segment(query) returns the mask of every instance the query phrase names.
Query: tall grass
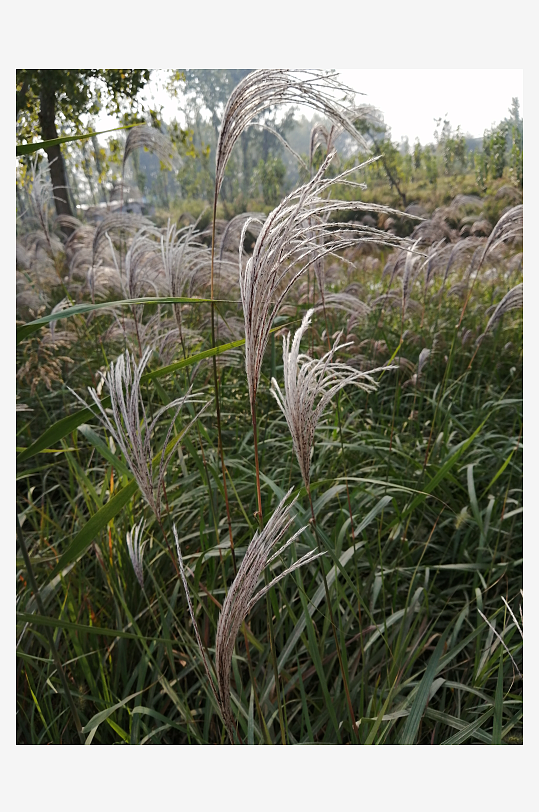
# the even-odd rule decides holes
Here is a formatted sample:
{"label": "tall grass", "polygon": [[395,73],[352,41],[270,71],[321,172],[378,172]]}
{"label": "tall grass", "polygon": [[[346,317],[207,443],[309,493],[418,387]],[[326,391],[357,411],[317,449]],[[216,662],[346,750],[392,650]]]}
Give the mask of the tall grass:
{"label": "tall grass", "polygon": [[[315,177],[268,216],[250,253],[238,233],[239,273],[234,277],[225,263],[235,231],[179,234],[169,224],[163,231],[125,215],[85,233],[80,226],[62,251],[34,250],[28,233],[20,313],[45,297],[48,311],[67,294],[74,301],[105,300],[108,308],[55,312],[53,321],[27,328],[19,347],[19,395],[30,411],[20,411],[17,440],[20,451],[17,485],[20,556],[17,560],[18,743],[111,744],[494,744],[518,742],[522,729],[522,629],[517,620],[522,586],[522,332],[518,214],[507,216],[492,240],[480,242],[481,263],[456,248],[462,241],[435,242],[436,228],[419,227],[406,242],[364,224],[341,223],[344,201],[329,197],[334,183],[323,178],[329,159]],[[296,404],[285,400],[296,381],[286,351],[282,362],[269,329],[294,330],[304,321],[293,349],[307,388]],[[313,296],[306,270],[325,255],[321,307],[310,314],[308,359],[298,354]],[[248,370],[237,346],[218,347],[216,325],[231,338],[245,339]],[[76,403],[90,387],[100,425]],[[207,403],[218,394],[219,419],[187,394]],[[338,403],[325,395],[363,378],[370,387],[343,387]],[[46,271],[52,262],[68,278],[64,286]],[[126,293],[133,294],[132,312],[113,303]],[[51,370],[45,380],[35,374],[45,357]],[[221,270],[218,301],[213,295],[215,270]],[[68,345],[70,362],[51,362]],[[347,206],[357,212],[365,208],[358,199]],[[255,314],[263,327],[250,334]],[[123,247],[124,264],[113,261]]]}

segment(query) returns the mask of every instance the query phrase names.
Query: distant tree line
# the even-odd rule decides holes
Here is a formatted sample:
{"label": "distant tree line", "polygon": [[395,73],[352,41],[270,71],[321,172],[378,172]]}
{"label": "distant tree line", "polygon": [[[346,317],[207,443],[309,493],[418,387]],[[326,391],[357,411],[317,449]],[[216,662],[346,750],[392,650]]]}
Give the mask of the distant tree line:
{"label": "distant tree line", "polygon": [[[215,155],[221,117],[231,90],[251,71],[247,69],[200,70],[180,69],[169,72],[167,89],[176,96],[183,118],[164,123],[160,111],[145,107],[139,98],[150,78],[150,70],[17,70],[17,143],[52,139],[64,134],[85,132],[82,116],[90,116],[85,129],[93,129],[92,121],[102,108],[119,116],[121,124],[145,123],[160,129],[170,137],[181,157],[179,169],[165,172],[157,156],[139,149],[130,161],[126,179],[148,203],[168,209],[175,199],[211,201],[213,195]],[[488,183],[507,174],[514,185],[523,188],[523,126],[517,97],[513,98],[508,117],[484,133],[483,139],[471,139],[446,119],[437,119],[432,143],[422,146],[418,140],[411,147],[407,139],[393,143],[390,129],[376,111],[358,118],[355,123],[373,152],[381,156],[368,172],[369,179],[388,183],[405,208],[409,203],[410,185],[420,180],[435,189],[441,177],[454,178],[474,174],[478,188],[484,191]],[[246,209],[253,200],[272,208],[288,190],[307,177],[306,167],[309,163],[310,133],[313,124],[291,109],[286,113],[270,109],[257,125],[243,132],[228,164],[220,196],[227,215]],[[124,132],[102,144],[96,137],[46,149],[58,214],[75,214],[78,205],[108,202],[115,183],[121,178]],[[359,159],[350,137],[344,134],[337,142],[340,154],[348,155],[348,163]],[[18,175],[19,193],[24,186],[29,160],[21,162]],[[322,144],[314,157],[314,168],[320,165],[325,153]],[[294,151],[303,157],[303,165],[293,156]]]}

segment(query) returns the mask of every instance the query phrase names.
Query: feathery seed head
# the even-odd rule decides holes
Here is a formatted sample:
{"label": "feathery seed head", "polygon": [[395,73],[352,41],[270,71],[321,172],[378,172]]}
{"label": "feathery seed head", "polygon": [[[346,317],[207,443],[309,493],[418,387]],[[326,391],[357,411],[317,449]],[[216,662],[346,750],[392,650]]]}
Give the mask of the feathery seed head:
{"label": "feathery seed head", "polygon": [[485,333],[476,340],[476,344],[480,344],[486,335],[493,330],[495,326],[505,313],[515,309],[519,309],[523,307],[523,283],[520,283],[510,290],[502,299],[496,307],[485,329]]}
{"label": "feathery seed head", "polygon": [[[158,519],[161,514],[160,500],[166,467],[174,450],[183,435],[212,402],[208,401],[178,437],[170,450],[168,446],[175,420],[182,406],[188,403],[201,403],[200,398],[189,390],[184,396],[175,400],[158,410],[151,421],[148,420],[141,394],[140,383],[142,375],[153,351],[148,346],[137,366],[133,355],[128,350],[112,364],[104,377],[105,384],[110,393],[112,417],[103,406],[95,389],[89,387],[89,392],[99,411],[97,417],[107,429],[122,452],[143,496]],[[156,472],[154,472],[154,463],[151,445],[151,437],[160,417],[170,408],[177,408],[169,426]]]}
{"label": "feathery seed head", "polygon": [[290,489],[275,510],[265,527],[260,531],[256,532],[248,547],[233,583],[226,597],[219,616],[216,637],[215,657],[221,710],[229,733],[233,730],[234,724],[230,706],[230,677],[232,657],[236,637],[244,620],[259,599],[273,586],[285,576],[299,567],[317,558],[318,554],[308,553],[272,580],[268,585],[257,591],[256,589],[265,568],[296,539],[307,527],[301,528],[270,557],[271,552],[285,537],[293,522],[290,512],[298,497],[289,504],[286,503],[293,489]]}
{"label": "feathery seed head", "polygon": [[128,157],[134,151],[139,148],[145,148],[154,153],[167,168],[172,168],[174,152],[175,151],[171,141],[167,136],[155,127],[139,126],[131,129],[127,137],[124,152],[123,164],[124,168]]}
{"label": "feathery seed head", "polygon": [[283,338],[283,357],[284,395],[274,377],[271,382],[271,392],[277,401],[287,421],[305,486],[309,489],[310,479],[310,459],[313,446],[316,428],[325,409],[335,394],[346,385],[353,384],[367,391],[373,391],[378,384],[369,376],[376,372],[395,367],[381,367],[365,373],[344,364],[331,361],[335,353],[349,344],[339,344],[341,333],[337,338],[333,347],[319,361],[304,354],[300,354],[300,342],[309,325],[313,310],[309,310],[304,316],[301,326],[296,332],[290,349],[290,335]]}
{"label": "feathery seed head", "polygon": [[[244,267],[241,258],[243,238],[249,225],[249,219],[244,225],[240,247],[240,290],[245,322],[245,344],[246,366],[251,406],[255,403],[263,357],[268,341],[272,322],[292,285],[310,266],[325,255],[356,245],[360,242],[374,242],[395,245],[400,243],[399,238],[389,237],[385,233],[358,223],[344,232],[338,228],[339,224],[329,224],[325,215],[341,209],[372,210],[374,206],[357,201],[328,200],[322,195],[336,183],[358,185],[347,179],[350,174],[373,160],[347,170],[334,178],[323,177],[335,153],[330,153],[312,179],[287,196],[266,218],[255,244],[252,255]],[[379,205],[376,210],[391,211]]]}
{"label": "feathery seed head", "polygon": [[308,70],[300,71],[293,71],[289,69],[260,69],[249,74],[236,86],[229,98],[223,114],[216,154],[216,193],[220,190],[226,166],[234,145],[241,134],[262,112],[270,107],[285,103],[306,105],[320,112],[345,130],[357,141],[366,147],[364,140],[351,121],[347,107],[336,99],[336,94],[352,96],[354,91],[339,81],[336,76]]}

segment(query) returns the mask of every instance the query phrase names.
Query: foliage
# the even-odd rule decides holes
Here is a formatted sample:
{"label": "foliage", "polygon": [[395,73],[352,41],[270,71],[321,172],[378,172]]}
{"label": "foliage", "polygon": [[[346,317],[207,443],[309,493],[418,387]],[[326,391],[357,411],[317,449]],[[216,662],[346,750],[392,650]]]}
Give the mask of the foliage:
{"label": "foliage", "polygon": [[81,131],[85,128],[80,116],[87,115],[94,116],[104,107],[108,113],[119,115],[127,104],[129,111],[134,112],[140,108],[137,96],[149,80],[150,70],[103,70],[99,69],[83,70],[59,70],[24,69],[16,71],[17,92],[16,97],[17,119],[17,141],[32,142],[41,131],[40,120],[40,113],[43,96],[54,96],[58,125],[63,129]]}
{"label": "foliage", "polygon": [[262,190],[262,197],[265,204],[272,207],[276,206],[279,201],[283,196],[285,191],[285,184],[286,168],[284,163],[280,156],[275,157],[270,157],[265,161],[261,159],[258,164],[256,172],[256,176]]}

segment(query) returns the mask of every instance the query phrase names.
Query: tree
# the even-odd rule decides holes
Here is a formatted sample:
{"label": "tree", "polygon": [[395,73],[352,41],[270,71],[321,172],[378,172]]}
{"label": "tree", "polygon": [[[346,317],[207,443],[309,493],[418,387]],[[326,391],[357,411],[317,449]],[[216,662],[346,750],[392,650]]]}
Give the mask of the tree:
{"label": "tree", "polygon": [[506,155],[508,135],[508,123],[504,121],[490,131],[485,131],[483,141],[483,153],[485,157],[488,169],[488,175],[493,179],[498,179],[502,177],[504,168],[506,164]]}
{"label": "tree", "polygon": [[435,151],[433,149],[431,145],[427,145],[423,152],[423,160],[428,181],[437,189],[438,169]]}
{"label": "tree", "polygon": [[284,190],[284,184],[286,173],[286,166],[281,158],[278,154],[276,157],[269,156],[266,160],[260,159],[259,163],[256,170],[256,175],[259,179],[264,203],[273,207],[277,205],[283,194]]}
{"label": "tree", "polygon": [[414,146],[413,154],[414,168],[417,170],[419,170],[421,166],[422,150],[420,142],[417,137]]}
{"label": "tree", "polygon": [[[58,128],[63,132],[68,131],[81,132],[85,129],[80,117],[86,114],[95,115],[104,106],[108,113],[118,114],[127,108],[132,115],[140,107],[136,97],[150,79],[150,70],[111,70],[91,69],[85,70],[24,69],[16,71],[16,85],[17,135],[18,141],[51,140],[59,137]],[[49,164],[57,214],[73,215],[67,192],[66,170],[60,146],[54,145],[46,148]]]}

